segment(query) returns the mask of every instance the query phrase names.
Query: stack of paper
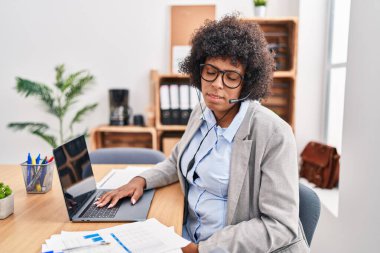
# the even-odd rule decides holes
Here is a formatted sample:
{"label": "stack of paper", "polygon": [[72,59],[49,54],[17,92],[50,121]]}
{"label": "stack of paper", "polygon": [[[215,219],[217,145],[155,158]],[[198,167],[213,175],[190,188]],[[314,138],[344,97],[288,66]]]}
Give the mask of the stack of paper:
{"label": "stack of paper", "polygon": [[166,227],[155,219],[150,219],[143,222],[138,222],[121,225],[95,231],[68,232],[62,231],[61,235],[52,235],[50,239],[46,240],[46,244],[42,245],[42,253],[71,252],[79,253],[90,252],[98,253],[137,252],[146,253],[153,252],[157,253],[164,252],[168,252],[172,253],[183,252],[179,249],[191,243],[175,233],[173,228]]}
{"label": "stack of paper", "polygon": [[97,185],[98,190],[99,189],[115,189],[126,184],[133,178],[137,176],[143,172],[152,168],[153,167],[144,167],[146,166],[137,167],[129,166],[128,168],[124,169],[114,169],[112,170],[105,176],[103,178]]}

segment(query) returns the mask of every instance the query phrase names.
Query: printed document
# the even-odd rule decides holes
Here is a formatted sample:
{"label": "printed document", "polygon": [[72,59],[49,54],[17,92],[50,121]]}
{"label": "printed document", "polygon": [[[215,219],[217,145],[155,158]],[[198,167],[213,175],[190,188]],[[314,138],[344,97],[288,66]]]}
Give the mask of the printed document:
{"label": "printed document", "polygon": [[143,172],[152,168],[153,167],[137,167],[133,167],[131,166],[125,169],[114,169],[109,172],[97,185],[98,189],[115,189],[127,183],[133,178],[137,176]]}
{"label": "printed document", "polygon": [[153,218],[145,221],[125,224],[95,231],[68,232],[62,231],[61,235],[52,235],[50,239],[46,240],[46,244],[42,245],[42,252],[68,252],[83,253],[87,252],[102,253],[116,253],[120,252],[127,253],[135,252],[148,253],[159,253],[163,252],[174,253],[181,252],[180,248],[184,247],[191,243],[175,233],[173,228],[169,228]]}

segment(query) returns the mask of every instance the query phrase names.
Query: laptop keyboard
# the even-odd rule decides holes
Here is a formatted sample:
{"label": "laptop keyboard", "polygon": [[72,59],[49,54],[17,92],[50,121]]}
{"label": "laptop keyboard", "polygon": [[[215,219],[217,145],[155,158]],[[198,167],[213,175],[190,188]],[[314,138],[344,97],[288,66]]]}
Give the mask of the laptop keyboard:
{"label": "laptop keyboard", "polygon": [[95,198],[94,198],[90,205],[89,205],[79,217],[82,218],[111,218],[115,217],[116,214],[119,209],[121,200],[113,207],[111,208],[107,208],[107,205],[103,207],[100,208],[93,204],[95,201],[95,199],[99,197],[105,193],[106,192],[102,192]]}

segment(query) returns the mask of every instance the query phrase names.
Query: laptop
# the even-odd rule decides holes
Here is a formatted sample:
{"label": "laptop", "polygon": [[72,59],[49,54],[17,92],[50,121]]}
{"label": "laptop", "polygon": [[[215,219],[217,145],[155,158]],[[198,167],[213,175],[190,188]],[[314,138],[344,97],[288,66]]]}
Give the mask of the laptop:
{"label": "laptop", "polygon": [[147,190],[135,205],[131,205],[130,198],[124,198],[118,202],[118,204],[112,208],[103,207],[99,208],[94,205],[95,199],[110,190],[98,189],[97,188],[87,148],[84,136],[82,135],[54,149],[53,152],[67,210],[70,221],[77,222],[109,222],[132,221],[141,221],[146,219],[152,199],[154,194],[154,190]]}

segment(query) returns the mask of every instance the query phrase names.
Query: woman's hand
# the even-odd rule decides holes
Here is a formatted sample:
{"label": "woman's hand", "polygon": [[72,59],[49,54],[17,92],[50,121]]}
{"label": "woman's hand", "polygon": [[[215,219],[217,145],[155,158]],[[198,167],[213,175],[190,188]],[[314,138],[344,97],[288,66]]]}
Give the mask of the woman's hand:
{"label": "woman's hand", "polygon": [[146,186],[146,182],[144,178],[137,176],[132,179],[129,183],[109,192],[106,193],[99,198],[94,204],[98,207],[102,207],[109,203],[108,208],[111,208],[116,205],[117,202],[121,199],[125,197],[130,196],[131,198],[131,203],[134,205],[139,199],[142,195],[145,187]]}
{"label": "woman's hand", "polygon": [[198,253],[198,245],[194,243],[191,242],[191,243],[187,245],[188,246],[182,248],[182,252],[185,253]]}

